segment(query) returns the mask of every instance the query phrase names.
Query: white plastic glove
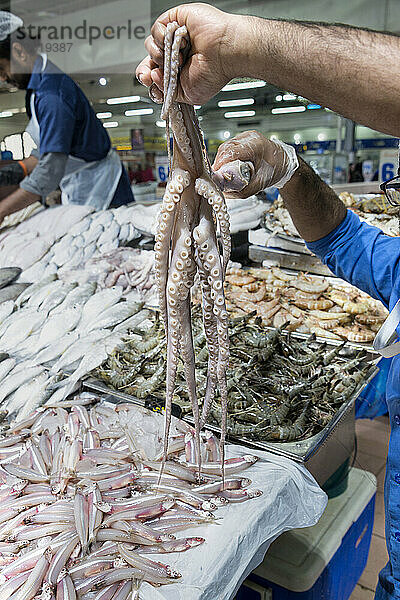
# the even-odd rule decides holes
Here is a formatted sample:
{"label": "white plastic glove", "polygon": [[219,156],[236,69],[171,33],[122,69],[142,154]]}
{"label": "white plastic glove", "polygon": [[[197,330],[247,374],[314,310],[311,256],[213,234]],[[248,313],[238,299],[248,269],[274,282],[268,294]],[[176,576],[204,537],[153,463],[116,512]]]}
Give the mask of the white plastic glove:
{"label": "white plastic glove", "polygon": [[[300,164],[294,148],[278,140],[269,140],[257,131],[250,130],[236,136],[220,145],[214,163],[212,167],[217,176],[222,173],[226,164],[238,160],[252,164],[250,181],[242,190],[229,192],[229,196],[246,198],[268,187],[282,188],[291,178]],[[226,185],[225,190],[230,186]]]}

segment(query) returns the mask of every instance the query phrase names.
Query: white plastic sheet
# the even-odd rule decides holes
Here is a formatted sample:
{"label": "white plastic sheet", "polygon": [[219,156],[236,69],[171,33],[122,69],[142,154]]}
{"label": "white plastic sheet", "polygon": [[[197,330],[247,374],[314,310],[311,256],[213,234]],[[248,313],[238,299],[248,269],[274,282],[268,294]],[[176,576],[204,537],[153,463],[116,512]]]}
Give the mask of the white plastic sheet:
{"label": "white plastic sheet", "polygon": [[[156,589],[147,584],[141,586],[140,596],[141,600],[229,600],[233,598],[242,581],[262,561],[266,551],[274,539],[286,530],[314,525],[319,519],[325,509],[327,498],[308,471],[301,466],[288,459],[264,452],[250,451],[262,459],[244,473],[253,481],[252,487],[263,490],[262,497],[218,509],[215,514],[222,519],[216,523],[187,530],[177,537],[201,536],[207,540],[204,544],[181,554],[153,555],[182,573],[182,579],[175,584]],[[249,453],[249,448],[230,445],[227,449],[228,456],[238,456]]]}
{"label": "white plastic sheet", "polygon": [[[255,454],[261,459],[242,474],[252,480],[250,488],[263,490],[263,495],[254,499],[220,508],[215,512],[216,522],[185,530],[176,534],[176,538],[191,537],[204,537],[206,542],[183,553],[152,555],[152,557],[170,565],[182,574],[182,578],[171,584],[157,589],[144,582],[140,589],[140,600],[231,600],[247,575],[261,562],[269,546],[277,536],[289,529],[312,526],[318,521],[326,506],[327,497],[307,470],[293,461],[271,453],[251,450],[242,446],[228,445],[226,449],[227,457]],[[158,413],[152,412],[132,404],[124,417],[120,411],[120,418],[130,430],[137,446],[150,460],[162,451],[163,417]],[[177,433],[178,419],[172,418],[171,435]]]}

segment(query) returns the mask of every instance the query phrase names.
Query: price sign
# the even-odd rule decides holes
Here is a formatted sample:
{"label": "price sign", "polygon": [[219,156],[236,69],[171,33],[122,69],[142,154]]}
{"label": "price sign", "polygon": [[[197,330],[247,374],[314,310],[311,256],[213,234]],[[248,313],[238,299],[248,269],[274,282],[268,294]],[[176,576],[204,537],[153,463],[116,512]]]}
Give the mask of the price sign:
{"label": "price sign", "polygon": [[399,155],[397,150],[383,150],[380,155],[379,178],[380,181],[386,181],[396,176],[398,167],[398,157]]}
{"label": "price sign", "polygon": [[156,156],[155,159],[156,175],[158,183],[164,183],[167,181],[169,172],[169,165],[168,156],[167,155],[163,156]]}

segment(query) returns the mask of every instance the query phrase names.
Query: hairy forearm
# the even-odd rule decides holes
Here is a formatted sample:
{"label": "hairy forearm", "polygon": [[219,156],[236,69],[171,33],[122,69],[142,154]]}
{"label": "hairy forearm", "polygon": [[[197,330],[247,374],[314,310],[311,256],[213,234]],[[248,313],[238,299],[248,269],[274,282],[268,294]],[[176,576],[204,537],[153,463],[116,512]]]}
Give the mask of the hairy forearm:
{"label": "hairy forearm", "polygon": [[241,58],[234,62],[237,76],[252,76],[307,98],[342,115],[362,124],[391,135],[400,136],[400,81],[398,74],[400,59],[400,38],[394,35],[353,28],[348,26],[271,20],[254,17],[241,18],[240,30],[247,29],[247,37],[239,36],[238,49]]}
{"label": "hairy forearm", "polygon": [[300,166],[291,179],[281,190],[282,197],[296,227],[303,239],[308,242],[316,241],[327,235],[341,223],[346,215],[346,209],[344,205],[331,188],[323,182],[307,163],[300,159]]}
{"label": "hairy forearm", "polygon": [[42,200],[40,196],[27,191],[21,188],[19,188],[11,194],[5,198],[0,202],[0,220],[4,219],[5,216],[9,215],[18,211],[36,202]]}

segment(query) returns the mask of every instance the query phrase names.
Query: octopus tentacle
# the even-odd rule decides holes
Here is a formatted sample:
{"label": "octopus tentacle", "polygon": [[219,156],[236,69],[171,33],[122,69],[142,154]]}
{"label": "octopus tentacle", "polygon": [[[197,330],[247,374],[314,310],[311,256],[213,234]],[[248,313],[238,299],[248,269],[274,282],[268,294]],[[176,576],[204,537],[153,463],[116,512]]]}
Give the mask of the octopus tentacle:
{"label": "octopus tentacle", "polygon": [[160,304],[160,311],[166,326],[168,322],[167,318],[166,301],[166,288],[169,259],[171,237],[176,215],[177,205],[181,199],[183,191],[187,188],[190,182],[190,177],[188,172],[178,168],[173,171],[167,186],[158,218],[158,223],[157,232],[155,238],[155,273],[159,296]]}
{"label": "octopus tentacle", "polygon": [[198,194],[206,199],[212,208],[217,218],[220,230],[223,252],[223,270],[225,275],[231,252],[230,222],[225,200],[223,196],[216,187],[214,183],[203,178],[198,178],[195,183],[195,189]]}
{"label": "octopus tentacle", "polygon": [[168,80],[168,84],[166,88],[164,86],[164,102],[161,114],[163,119],[168,114],[175,97],[178,82],[179,54],[182,40],[187,33],[186,26],[174,28],[176,29],[171,28],[170,31],[173,31],[173,36],[172,47],[164,50],[164,54],[168,56],[168,60],[169,66],[167,76],[169,75]]}

